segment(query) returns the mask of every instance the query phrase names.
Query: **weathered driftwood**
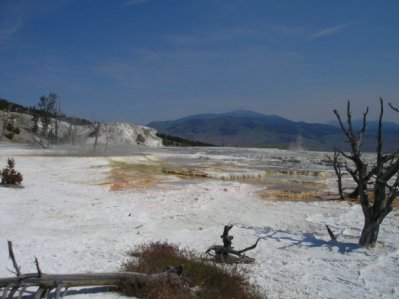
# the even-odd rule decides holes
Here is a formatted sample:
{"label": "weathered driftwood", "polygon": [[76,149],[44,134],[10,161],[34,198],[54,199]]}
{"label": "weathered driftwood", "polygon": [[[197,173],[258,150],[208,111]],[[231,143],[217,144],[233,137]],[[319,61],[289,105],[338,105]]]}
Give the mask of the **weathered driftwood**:
{"label": "weathered driftwood", "polygon": [[21,274],[20,269],[16,261],[11,242],[9,240],[8,244],[10,257],[16,270],[15,277],[0,278],[0,299],[12,298],[18,292],[18,298],[21,298],[23,294],[28,287],[37,287],[34,299],[47,298],[51,290],[55,290],[55,299],[61,298],[66,294],[66,290],[71,287],[106,286],[120,286],[121,280],[126,279],[131,279],[144,282],[161,280],[165,278],[178,280],[182,272],[182,267],[170,267],[164,272],[153,274],[149,274],[133,272],[90,273],[76,274],[46,274],[41,272],[38,260],[34,259],[38,273]]}
{"label": "weathered driftwood", "polygon": [[39,287],[35,294],[36,294],[37,298],[46,298],[48,293],[52,290],[56,290],[56,294],[55,298],[61,298],[61,289],[65,288],[76,287],[101,286],[119,286],[122,279],[132,279],[140,281],[152,281],[161,280],[167,278],[177,279],[180,273],[178,269],[173,268],[164,272],[155,274],[148,274],[132,272],[91,273],[77,274],[41,274],[41,276],[36,273],[23,274],[17,277],[0,278],[0,289],[4,289],[2,298],[12,298],[18,289],[22,291],[29,287]]}
{"label": "weathered driftwood", "polygon": [[22,274],[16,277],[0,278],[0,289],[11,285],[20,287],[25,285],[28,286],[35,286],[53,289],[60,285],[67,287],[100,286],[118,286],[121,279],[136,279],[150,281],[174,276],[179,277],[179,269],[173,268],[164,272],[153,274],[149,274],[133,272],[121,272],[99,273],[66,274],[46,274],[42,273],[40,277],[37,273],[32,273]]}
{"label": "weathered driftwood", "polygon": [[205,253],[212,256],[216,262],[232,264],[239,263],[253,263],[254,259],[245,255],[244,252],[254,249],[257,245],[260,239],[260,238],[251,246],[248,247],[241,250],[234,250],[232,244],[232,240],[234,237],[229,235],[229,232],[234,225],[225,225],[223,233],[220,237],[221,237],[223,241],[223,245],[214,245],[208,248]]}

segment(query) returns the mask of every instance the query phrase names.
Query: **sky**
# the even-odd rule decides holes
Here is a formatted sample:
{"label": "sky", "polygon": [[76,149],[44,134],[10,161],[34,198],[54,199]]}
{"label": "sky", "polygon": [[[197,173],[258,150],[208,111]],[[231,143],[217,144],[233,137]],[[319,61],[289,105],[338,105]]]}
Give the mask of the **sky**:
{"label": "sky", "polygon": [[[125,121],[143,124],[158,120],[170,120],[198,113],[221,113],[241,109],[282,116],[295,121],[326,122],[334,119],[333,108],[345,113],[347,100],[351,101],[354,118],[360,118],[366,107],[370,107],[370,118],[377,118],[379,97],[399,107],[399,0],[368,1],[336,0],[142,0],[0,0],[0,97],[28,106],[37,105],[40,96],[54,92],[59,96],[63,113],[103,121]],[[385,120],[399,122],[399,114],[385,108]]]}

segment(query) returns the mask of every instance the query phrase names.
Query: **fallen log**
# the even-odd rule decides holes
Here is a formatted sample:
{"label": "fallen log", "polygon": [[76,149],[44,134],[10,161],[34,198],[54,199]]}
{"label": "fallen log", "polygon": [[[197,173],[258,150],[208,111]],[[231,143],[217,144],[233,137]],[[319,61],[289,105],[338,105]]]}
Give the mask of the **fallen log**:
{"label": "fallen log", "polygon": [[149,274],[133,272],[121,272],[99,273],[67,274],[46,274],[42,273],[40,277],[37,273],[20,274],[22,275],[16,277],[0,278],[0,290],[4,288],[2,298],[12,298],[13,295],[18,289],[23,290],[29,287],[38,287],[36,293],[40,299],[44,292],[48,293],[55,288],[57,295],[55,298],[60,298],[60,292],[62,288],[80,287],[99,286],[114,286],[119,287],[120,283],[122,279],[133,279],[137,281],[147,282],[168,279],[174,279],[178,280],[182,272],[182,267],[173,267],[164,272],[153,274]]}
{"label": "fallen log", "polygon": [[149,274],[133,272],[121,272],[99,273],[66,274],[46,274],[42,273],[39,277],[37,273],[22,274],[18,277],[0,278],[0,289],[11,285],[20,287],[24,285],[35,286],[46,288],[56,288],[60,283],[65,287],[103,286],[118,286],[121,279],[135,279],[148,281],[177,277],[181,274],[179,268],[173,268],[164,272],[153,274]]}
{"label": "fallen log", "polygon": [[55,290],[55,299],[60,299],[65,295],[68,288],[75,287],[89,287],[94,286],[117,287],[121,286],[121,281],[127,279],[133,280],[139,282],[153,282],[161,281],[165,279],[176,280],[178,283],[183,270],[182,266],[174,267],[169,267],[166,271],[159,273],[151,274],[132,272],[89,273],[69,274],[46,274],[41,271],[38,260],[36,258],[35,261],[38,273],[29,273],[21,274],[20,269],[16,261],[12,246],[12,242],[8,241],[9,254],[16,272],[16,276],[12,277],[0,278],[0,299],[11,299],[19,291],[19,299],[28,287],[37,287],[35,294],[34,299],[47,298],[51,290]]}

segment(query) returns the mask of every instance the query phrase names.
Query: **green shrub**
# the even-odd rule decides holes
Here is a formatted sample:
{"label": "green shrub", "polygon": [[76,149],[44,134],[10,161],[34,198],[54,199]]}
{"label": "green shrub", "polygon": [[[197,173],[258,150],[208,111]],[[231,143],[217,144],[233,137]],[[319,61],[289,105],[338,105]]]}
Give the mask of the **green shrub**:
{"label": "green shrub", "polygon": [[167,299],[185,299],[202,298],[223,299],[227,298],[248,299],[260,299],[266,297],[261,295],[256,286],[250,284],[244,274],[235,268],[221,267],[203,260],[193,251],[186,249],[179,249],[177,245],[171,244],[164,242],[156,242],[142,245],[138,247],[130,253],[131,259],[122,265],[123,271],[131,272],[152,273],[159,273],[165,271],[168,267],[182,265],[183,269],[182,279],[186,284],[176,284],[176,281],[166,279],[161,281],[151,281],[147,282],[131,279],[122,280],[121,285],[122,292],[126,295],[142,298]]}
{"label": "green shrub", "polygon": [[7,166],[1,171],[0,172],[1,178],[1,182],[4,184],[19,184],[21,183],[23,179],[23,175],[19,172],[14,169],[15,165],[15,161],[12,157],[7,160]]}
{"label": "green shrub", "polygon": [[136,143],[140,145],[145,143],[145,138],[142,134],[138,134],[136,138]]}
{"label": "green shrub", "polygon": [[11,140],[13,140],[13,138],[15,134],[16,133],[11,132],[7,132],[6,134],[5,132],[5,137]]}
{"label": "green shrub", "polygon": [[14,122],[15,122],[14,118],[11,117],[8,121],[6,121],[4,125],[5,125],[5,131],[4,135],[7,136],[5,137],[11,140],[13,139],[14,135],[16,135],[20,134],[20,130],[17,126],[16,128]]}

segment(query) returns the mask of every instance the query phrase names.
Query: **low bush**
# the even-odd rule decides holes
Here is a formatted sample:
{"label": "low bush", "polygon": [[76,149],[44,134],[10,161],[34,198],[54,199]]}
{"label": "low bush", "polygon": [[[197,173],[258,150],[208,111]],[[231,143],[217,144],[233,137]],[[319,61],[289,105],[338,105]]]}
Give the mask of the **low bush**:
{"label": "low bush", "polygon": [[4,132],[5,130],[4,134],[8,139],[13,140],[14,135],[16,135],[20,134],[20,130],[19,128],[15,126],[15,120],[14,118],[10,118],[9,120],[4,123],[5,128]]}
{"label": "low bush", "polygon": [[141,145],[145,143],[145,138],[142,134],[138,134],[136,138],[136,143],[139,145]]}
{"label": "low bush", "polygon": [[21,183],[23,179],[23,175],[19,172],[14,169],[15,165],[15,161],[12,157],[7,160],[7,166],[0,171],[1,181],[1,183],[6,184],[19,184]]}
{"label": "low bush", "polygon": [[200,259],[199,255],[192,251],[187,249],[179,249],[177,245],[171,244],[164,242],[157,242],[141,245],[129,253],[132,258],[122,266],[122,271],[148,273],[148,274],[164,272],[169,266],[183,266],[183,273],[181,279],[184,283],[177,283],[173,280],[167,279],[160,281],[153,281],[145,282],[132,279],[126,279],[121,282],[121,289],[124,294],[130,296],[135,296],[140,298],[167,299],[193,299],[202,298],[223,299],[227,298],[252,299],[258,299],[265,298],[259,291],[257,287],[249,283],[245,275],[236,268],[231,268],[226,266],[222,267]]}

